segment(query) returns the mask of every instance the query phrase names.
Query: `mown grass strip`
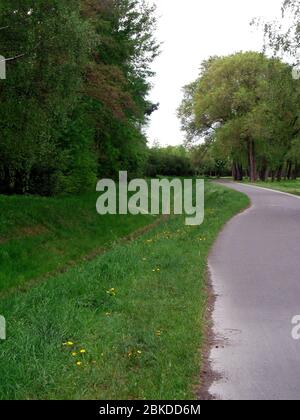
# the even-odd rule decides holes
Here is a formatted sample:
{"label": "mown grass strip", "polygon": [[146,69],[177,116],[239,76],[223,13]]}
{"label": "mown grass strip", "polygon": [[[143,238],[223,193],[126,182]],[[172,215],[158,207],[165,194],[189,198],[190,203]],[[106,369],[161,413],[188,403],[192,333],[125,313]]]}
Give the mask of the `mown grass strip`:
{"label": "mown grass strip", "polygon": [[243,182],[249,184],[272,189],[300,196],[300,180],[298,179],[296,180],[291,180],[273,181],[275,182],[269,181],[271,180],[265,182],[259,181],[255,182],[257,183],[252,183],[245,181]]}

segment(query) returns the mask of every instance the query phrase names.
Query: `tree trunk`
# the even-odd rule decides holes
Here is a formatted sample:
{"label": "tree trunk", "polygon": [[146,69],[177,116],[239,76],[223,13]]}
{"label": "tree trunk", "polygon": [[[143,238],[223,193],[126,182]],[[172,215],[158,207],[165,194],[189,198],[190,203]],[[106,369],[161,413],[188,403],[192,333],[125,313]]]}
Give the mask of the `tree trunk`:
{"label": "tree trunk", "polygon": [[271,175],[272,182],[276,181],[275,180],[275,172],[276,171],[272,170]]}
{"label": "tree trunk", "polygon": [[235,182],[237,179],[236,166],[235,161],[232,166],[232,177]]}
{"label": "tree trunk", "polygon": [[287,166],[286,178],[289,180],[291,179],[292,167],[292,162],[290,161],[288,161]]}
{"label": "tree trunk", "polygon": [[292,179],[295,180],[297,179],[299,169],[298,164],[296,161],[294,168],[293,176]]}
{"label": "tree trunk", "polygon": [[242,181],[243,179],[243,169],[242,165],[239,164],[234,162],[232,168],[232,175],[234,180],[237,181]]}
{"label": "tree trunk", "polygon": [[243,181],[243,166],[239,164],[237,165],[238,173],[237,175],[238,181]]}
{"label": "tree trunk", "polygon": [[267,166],[267,162],[264,160],[262,163],[262,165],[261,169],[259,173],[259,177],[261,181],[265,182],[267,178],[267,174],[268,170]]}
{"label": "tree trunk", "polygon": [[257,169],[255,151],[255,144],[253,140],[249,139],[248,142],[248,158],[249,162],[250,180],[252,182],[256,182],[257,178]]}
{"label": "tree trunk", "polygon": [[281,182],[282,178],[283,165],[282,167],[281,165],[278,169],[277,174],[277,181],[280,182]]}

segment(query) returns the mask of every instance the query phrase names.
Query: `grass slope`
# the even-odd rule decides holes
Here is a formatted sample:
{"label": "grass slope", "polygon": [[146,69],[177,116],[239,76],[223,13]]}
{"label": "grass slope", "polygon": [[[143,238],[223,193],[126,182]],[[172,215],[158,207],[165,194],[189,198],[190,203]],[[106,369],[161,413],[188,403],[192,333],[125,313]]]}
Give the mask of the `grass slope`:
{"label": "grass slope", "polygon": [[18,293],[0,300],[0,313],[7,317],[8,339],[0,343],[0,399],[180,399],[193,398],[193,389],[198,380],[200,361],[199,349],[202,341],[203,323],[203,313],[206,301],[205,280],[206,263],[209,250],[224,223],[248,204],[247,196],[219,186],[206,184],[206,216],[204,224],[198,227],[186,227],[182,217],[172,217],[136,241],[118,245],[114,249],[90,262],[83,263],[35,287],[23,294]]}
{"label": "grass slope", "polygon": [[97,194],[93,194],[77,197],[45,198],[36,197],[0,196],[0,293],[8,289],[25,284],[29,280],[43,276],[47,273],[63,268],[69,263],[98,250],[106,249],[119,239],[153,222],[153,216],[110,216],[100,217],[96,212]]}

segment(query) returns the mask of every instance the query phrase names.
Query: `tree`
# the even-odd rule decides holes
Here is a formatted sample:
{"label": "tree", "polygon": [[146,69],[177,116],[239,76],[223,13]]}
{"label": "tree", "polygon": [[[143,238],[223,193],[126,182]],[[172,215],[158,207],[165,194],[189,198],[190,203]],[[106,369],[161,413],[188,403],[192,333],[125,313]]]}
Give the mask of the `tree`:
{"label": "tree", "polygon": [[142,172],[146,159],[146,139],[142,129],[151,113],[157,109],[157,105],[149,103],[147,96],[151,87],[149,80],[153,74],[149,67],[159,52],[159,45],[154,38],[154,34],[156,26],[155,7],[150,5],[143,0],[108,0],[100,2],[96,0],[83,0],[83,14],[93,26],[98,37],[98,41],[93,52],[93,59],[88,67],[86,88],[86,94],[92,99],[91,108],[96,125],[96,145],[99,165],[98,176],[114,176],[121,169],[127,168],[130,173],[135,174]]}
{"label": "tree", "polygon": [[264,33],[264,50],[270,52],[275,57],[285,58],[294,66],[298,66],[300,63],[300,57],[299,53],[300,41],[299,23],[300,13],[300,0],[283,0],[281,11],[281,21],[264,22],[259,19],[253,19],[252,24],[262,28]]}
{"label": "tree", "polygon": [[0,83],[1,134],[0,139],[0,192],[11,193],[34,193],[46,195],[62,193],[77,193],[94,188],[97,176],[113,176],[121,169],[126,169],[133,175],[140,173],[144,168],[147,155],[146,141],[143,128],[149,117],[157,108],[158,104],[152,104],[147,100],[151,75],[150,64],[159,52],[159,46],[154,37],[156,21],[154,7],[143,0],[1,0],[0,5],[0,36],[1,54],[7,58],[7,79]]}
{"label": "tree", "polygon": [[193,112],[194,124],[198,131],[210,131],[215,150],[219,158],[223,152],[224,160],[229,156],[232,162],[232,171],[235,179],[241,179],[245,168],[247,168],[251,180],[255,182],[259,173],[263,179],[269,170],[277,171],[279,178],[293,135],[293,127],[297,112],[297,104],[299,100],[299,89],[291,77],[291,68],[277,59],[269,59],[261,53],[247,52],[216,59],[206,65],[198,81],[191,105]]}
{"label": "tree", "polygon": [[[264,50],[271,54],[275,57],[279,57],[288,62],[292,65],[293,77],[297,80],[299,80],[299,75],[300,57],[299,53],[300,49],[300,33],[299,29],[300,9],[300,0],[284,0],[282,4],[282,13],[281,20],[270,22],[263,22],[259,19],[254,19],[252,23],[262,28],[264,33],[265,41]],[[293,122],[292,145],[291,149],[288,153],[287,162],[286,174],[288,178],[292,176],[296,177],[299,171],[299,156],[298,152],[299,148],[298,142],[300,141],[299,136],[300,131],[299,120],[299,111]]]}
{"label": "tree", "polygon": [[[49,194],[62,191],[64,182],[60,183],[68,175],[65,169],[69,166],[70,154],[75,151],[72,142],[76,140],[67,136],[80,102],[80,93],[83,83],[83,74],[91,49],[91,30],[88,24],[81,19],[79,1],[73,0],[34,1],[30,0],[2,0],[1,5],[1,25],[7,29],[0,31],[1,43],[1,53],[6,57],[14,57],[22,55],[21,59],[9,61],[7,65],[7,79],[1,82],[0,89],[1,134],[0,139],[0,184],[2,192],[23,193],[29,192]],[[92,138],[88,129],[85,153],[90,154]]]}
{"label": "tree", "polygon": [[[199,83],[199,79],[196,79],[195,81],[183,87],[183,99],[177,111],[177,115],[180,120],[181,124],[181,128],[184,133],[185,131],[185,143],[187,147],[197,142],[204,138],[209,138],[211,134],[211,127],[204,124],[200,126],[196,123],[194,109],[194,99]],[[213,56],[201,63],[201,74],[209,70],[209,66],[219,58],[217,56]]]}
{"label": "tree", "polygon": [[161,147],[158,145],[156,145],[149,150],[147,169],[146,174],[151,177],[160,176],[190,176],[194,174],[192,166],[189,152],[182,146],[175,146]]}

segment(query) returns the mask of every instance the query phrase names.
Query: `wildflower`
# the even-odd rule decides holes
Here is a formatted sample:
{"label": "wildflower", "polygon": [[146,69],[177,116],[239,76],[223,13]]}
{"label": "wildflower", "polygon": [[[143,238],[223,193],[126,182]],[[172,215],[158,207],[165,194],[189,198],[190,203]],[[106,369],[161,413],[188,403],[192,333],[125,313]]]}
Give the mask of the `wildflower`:
{"label": "wildflower", "polygon": [[76,364],[78,367],[82,366],[82,362],[78,361],[77,360]]}
{"label": "wildflower", "polygon": [[73,347],[74,345],[74,343],[70,341],[67,342],[62,344],[65,346],[69,347]]}
{"label": "wildflower", "polygon": [[85,354],[86,352],[86,350],[85,349],[81,349],[80,352],[80,354]]}
{"label": "wildflower", "polygon": [[107,291],[106,293],[111,296],[116,296],[116,289],[114,288],[112,288],[108,290]]}
{"label": "wildflower", "polygon": [[162,333],[163,332],[159,330],[157,331],[156,332],[156,336],[160,337]]}
{"label": "wildflower", "polygon": [[77,352],[72,352],[72,356],[75,357],[77,356]]}
{"label": "wildflower", "polygon": [[143,354],[142,353],[142,351],[138,350],[137,353],[139,355]]}

